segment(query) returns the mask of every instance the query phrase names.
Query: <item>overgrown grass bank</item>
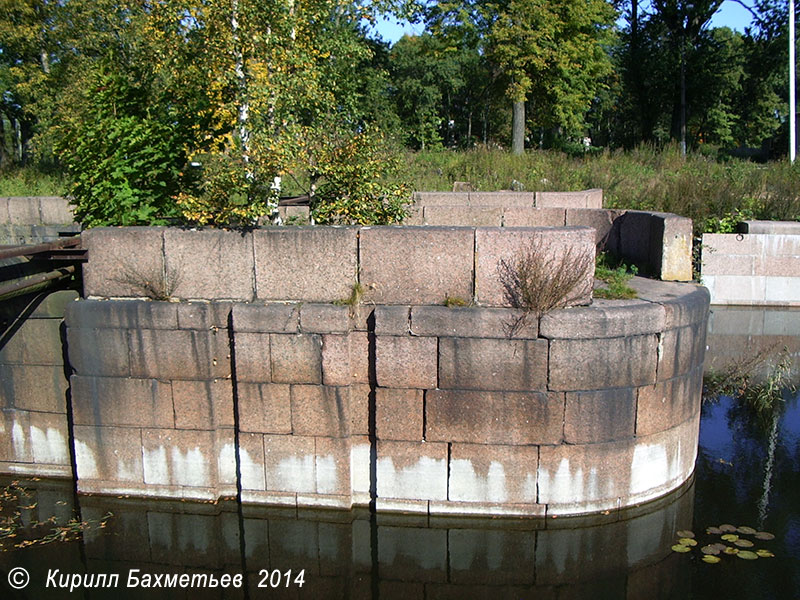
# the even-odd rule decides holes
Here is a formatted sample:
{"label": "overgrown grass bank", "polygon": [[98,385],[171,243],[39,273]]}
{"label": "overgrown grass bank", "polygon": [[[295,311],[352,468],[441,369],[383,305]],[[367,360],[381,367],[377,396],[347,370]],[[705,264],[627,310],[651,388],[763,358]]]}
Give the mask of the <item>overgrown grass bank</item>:
{"label": "overgrown grass bank", "polygon": [[606,207],[655,210],[676,213],[693,219],[696,232],[729,230],[742,219],[800,220],[800,167],[791,165],[788,161],[759,164],[734,159],[722,162],[699,154],[691,154],[684,160],[675,146],[662,149],[643,146],[629,152],[615,151],[574,158],[561,152],[535,151],[517,157],[501,150],[478,149],[466,152],[431,152],[409,153],[407,157],[408,179],[415,190],[440,191],[452,190],[453,181],[466,181],[483,191],[517,188],[529,191],[567,191],[603,187]]}
{"label": "overgrown grass bank", "polygon": [[0,171],[0,197],[21,196],[64,196],[69,188],[69,179],[58,170],[33,167],[5,171]]}

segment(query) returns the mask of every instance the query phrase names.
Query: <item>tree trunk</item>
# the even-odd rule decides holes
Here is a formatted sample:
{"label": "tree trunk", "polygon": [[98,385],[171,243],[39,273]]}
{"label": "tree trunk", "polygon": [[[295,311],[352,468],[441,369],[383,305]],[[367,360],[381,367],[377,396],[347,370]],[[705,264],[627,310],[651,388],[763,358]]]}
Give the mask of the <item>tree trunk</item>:
{"label": "tree trunk", "polygon": [[512,117],[512,154],[519,155],[524,153],[525,118],[525,109],[524,100],[513,102]]}

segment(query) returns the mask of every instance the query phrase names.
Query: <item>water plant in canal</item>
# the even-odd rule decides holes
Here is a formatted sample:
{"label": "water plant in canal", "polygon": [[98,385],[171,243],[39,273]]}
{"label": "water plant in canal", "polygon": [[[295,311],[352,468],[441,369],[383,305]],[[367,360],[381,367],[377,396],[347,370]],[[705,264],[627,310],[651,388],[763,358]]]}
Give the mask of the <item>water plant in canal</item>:
{"label": "water plant in canal", "polygon": [[719,539],[727,543],[718,542],[710,543],[714,538],[702,545],[698,542],[694,533],[687,530],[677,531],[676,535],[679,539],[671,548],[674,552],[687,554],[697,547],[702,555],[701,561],[710,564],[720,563],[723,555],[735,556],[744,560],[753,560],[774,557],[774,553],[764,548],[750,550],[756,546],[754,542],[741,536],[746,535],[752,536],[761,542],[773,540],[775,536],[771,533],[760,531],[748,526],[737,527],[729,524],[724,524],[717,527],[711,526],[706,529],[706,536],[720,536]]}
{"label": "water plant in canal", "polygon": [[0,489],[0,551],[6,551],[12,548],[18,549],[36,545],[41,545],[57,542],[71,541],[79,538],[84,531],[93,528],[104,528],[113,515],[109,512],[98,520],[80,520],[73,517],[61,523],[56,515],[52,515],[43,520],[39,518],[32,518],[32,514],[37,508],[38,504],[30,493],[16,480]]}

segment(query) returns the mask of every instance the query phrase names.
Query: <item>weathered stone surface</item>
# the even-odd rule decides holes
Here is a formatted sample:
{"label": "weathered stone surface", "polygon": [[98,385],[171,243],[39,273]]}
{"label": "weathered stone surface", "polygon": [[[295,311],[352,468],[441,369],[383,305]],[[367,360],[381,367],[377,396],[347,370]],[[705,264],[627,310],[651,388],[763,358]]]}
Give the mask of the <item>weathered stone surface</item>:
{"label": "weathered stone surface", "polygon": [[265,456],[266,490],[292,492],[316,493],[316,474],[315,441],[313,437],[266,435],[264,439]]}
{"label": "weathered stone surface", "polygon": [[66,308],[66,321],[68,326],[89,329],[99,328],[142,329],[178,329],[177,311],[178,304],[169,302],[156,302],[137,300],[81,300],[69,304]]}
{"label": "weathered stone surface", "polygon": [[67,199],[59,197],[38,197],[40,207],[41,221],[44,224],[60,225],[73,223],[75,220],[72,209]]}
{"label": "weathered stone surface", "polygon": [[321,333],[345,333],[349,331],[350,327],[350,312],[348,306],[340,306],[329,304],[302,304],[300,310],[300,327],[302,332]]}
{"label": "weathered stone surface", "polygon": [[19,323],[15,330],[8,329],[4,331],[11,336],[5,338],[5,342],[0,351],[0,364],[39,365],[63,365],[61,334],[61,322],[56,319],[43,319],[29,318]]}
{"label": "weathered stone surface", "polygon": [[39,199],[34,197],[7,197],[8,218],[8,222],[12,224],[25,225],[34,225],[42,223],[40,208]]}
{"label": "weathered stone surface", "polygon": [[178,322],[178,328],[183,329],[205,330],[216,329],[228,329],[229,317],[233,307],[236,304],[229,302],[182,302],[175,304]]}
{"label": "weathered stone surface", "polygon": [[345,496],[349,497],[352,491],[350,472],[350,465],[351,461],[349,440],[343,438],[317,437],[315,443],[315,460],[316,492],[319,494]]}
{"label": "weathered stone surface", "polygon": [[378,439],[389,440],[422,441],[423,437],[423,390],[409,389],[377,388],[376,393],[376,435]]}
{"label": "weathered stone surface", "polygon": [[82,233],[82,246],[87,249],[88,262],[83,265],[84,296],[125,297],[141,297],[157,295],[169,295],[169,287],[165,279],[163,240],[165,228],[153,227],[144,227],[108,228],[103,227],[90,229]]}
{"label": "weathered stone surface", "polygon": [[[220,432],[209,431],[152,429],[142,431],[142,446],[144,482],[148,484],[194,488],[216,488],[219,484],[232,483],[230,475],[235,475],[235,470],[230,464],[224,473],[219,467],[219,443],[225,439]],[[229,432],[231,447],[230,458],[233,459],[233,432]]]}
{"label": "weathered stone surface", "polygon": [[225,378],[231,376],[230,353],[228,337],[224,331],[204,331],[182,330],[176,331],[139,329],[130,331],[131,365],[131,376],[138,378],[154,378],[163,380],[176,379],[202,379]]}
{"label": "weathered stone surface", "polygon": [[407,208],[407,215],[402,222],[403,225],[408,226],[420,226],[425,224],[423,216],[424,207],[421,205],[412,205]]}
{"label": "weathered stone surface", "polygon": [[413,199],[416,206],[460,206],[469,204],[469,193],[465,192],[414,192]]}
{"label": "weathered stone surface", "polygon": [[246,332],[297,333],[300,329],[300,304],[280,304],[276,303],[263,305],[259,304],[247,304],[237,303],[233,305],[232,315],[235,333]]}
{"label": "weathered stone surface", "polygon": [[38,465],[42,465],[43,474],[47,475],[49,470],[53,475],[65,476],[69,474],[70,469],[58,469],[52,470],[46,466],[60,465],[66,467],[70,466],[69,434],[67,421],[62,414],[57,414],[31,411],[28,417],[28,432],[33,462]]}
{"label": "weathered stone surface", "polygon": [[665,331],[660,335],[660,350],[658,368],[658,380],[670,379],[684,374],[703,364],[705,349],[706,329],[703,323]]}
{"label": "weathered stone surface", "polygon": [[358,229],[353,227],[294,227],[290,228],[268,228],[256,230],[253,234],[254,238],[256,269],[256,294],[259,299],[268,300],[315,302],[330,302],[348,298],[357,279],[358,265]]}
{"label": "weathered stone surface", "polygon": [[652,213],[644,211],[636,211],[628,210],[616,220],[619,225],[620,252],[621,256],[637,265],[643,273],[654,273],[654,265],[658,262],[659,254],[654,252],[652,241],[654,236]]}
{"label": "weathered stone surface", "polygon": [[537,208],[532,206],[516,207],[509,206],[504,209],[503,214],[502,227],[561,227],[565,226],[565,209],[554,207]]}
{"label": "weathered stone surface", "polygon": [[33,455],[30,438],[30,412],[26,410],[19,410],[12,408],[4,408],[0,413],[0,461],[11,463],[32,463]]}
{"label": "weathered stone surface", "polygon": [[129,359],[129,348],[128,331],[123,329],[86,329],[69,327],[67,331],[67,339],[70,364],[77,374],[84,375],[113,376],[127,377],[131,375]]}
{"label": "weathered stone surface", "polygon": [[522,445],[531,444],[556,444],[561,442],[564,417],[564,395],[555,393],[537,393],[428,390],[425,394],[426,408],[426,439],[432,441]]}
{"label": "weathered stone surface", "polygon": [[620,337],[656,333],[664,330],[665,320],[665,308],[661,304],[638,300],[600,300],[594,300],[590,307],[576,307],[553,311],[541,317],[540,324],[540,336],[550,339],[582,339]]}
{"label": "weathered stone surface", "polygon": [[14,365],[0,364],[0,407],[66,414],[66,402],[67,380],[62,366]]}
{"label": "weathered stone surface", "polygon": [[564,426],[564,441],[570,444],[584,444],[619,440],[633,437],[635,431],[637,408],[637,396],[635,388],[616,388],[607,390],[576,392],[567,392]]}
{"label": "weathered stone surface", "polygon": [[377,444],[377,493],[379,498],[392,498],[418,500],[445,500],[447,496],[447,443],[384,441],[379,440]]}
{"label": "weathered stone surface", "polygon": [[142,443],[141,429],[135,428],[100,427],[75,425],[74,430],[77,478],[79,491],[83,480],[97,480],[117,483],[124,482],[143,482]]}
{"label": "weathered stone surface", "polygon": [[756,272],[755,266],[757,259],[755,255],[746,255],[746,256],[722,254],[704,250],[702,258],[702,272],[704,276],[715,275],[752,276],[761,274]]}
{"label": "weathered stone surface", "polygon": [[525,319],[520,326],[514,327],[523,313],[515,310],[473,307],[415,306],[411,310],[411,334],[417,336],[458,337],[493,338],[507,338],[513,328],[513,337],[519,339],[536,339],[538,335],[538,321],[534,318]]}
{"label": "weathered stone surface", "polygon": [[739,223],[737,228],[738,232],[745,234],[761,234],[784,235],[800,235],[800,224],[795,221],[767,221],[752,220],[748,221],[743,221]]}
{"label": "weathered stone surface", "polygon": [[352,332],[346,335],[323,335],[322,358],[322,383],[326,385],[350,385],[356,383],[369,383],[369,340],[367,332]]}
{"label": "weathered stone surface", "polygon": [[668,430],[678,423],[682,423],[699,414],[702,395],[703,367],[699,366],[692,371],[676,378],[660,381],[656,385],[638,388],[638,395],[636,417],[636,435],[648,435]]}
{"label": "weathered stone surface", "polygon": [[594,234],[591,228],[477,228],[476,233],[476,269],[475,288],[477,301],[481,304],[491,306],[511,306],[510,301],[505,290],[501,275],[503,262],[513,266],[520,255],[532,249],[538,249],[546,261],[555,269],[559,268],[561,258],[569,251],[576,257],[586,254],[589,267],[582,283],[577,284],[573,300],[570,304],[588,304],[591,300],[591,293],[594,259]]}
{"label": "weathered stone surface", "polygon": [[473,293],[473,272],[474,228],[427,227],[423,228],[365,227],[360,231],[360,281],[364,288],[366,301],[381,304],[441,304],[448,296],[470,300]]}
{"label": "weathered stone surface", "polygon": [[536,481],[538,465],[538,446],[506,446],[454,443],[452,447],[450,458],[448,498],[452,501],[524,504],[532,504],[536,502]]}
{"label": "weathered stone surface", "polygon": [[253,238],[251,234],[219,230],[182,230],[170,228],[164,232],[164,245],[167,279],[174,279],[175,287],[170,295],[181,298],[228,299],[250,301],[254,296],[254,275]]}
{"label": "weathered stone surface", "polygon": [[570,208],[589,208],[598,209],[602,208],[603,200],[603,193],[602,189],[590,189],[581,191],[567,192],[536,192],[535,199],[535,203],[537,207],[549,207],[547,206]]}
{"label": "weathered stone surface", "polygon": [[413,388],[424,389],[437,387],[437,338],[433,337],[385,336],[377,336],[376,343],[376,370],[377,384],[382,387],[407,388]]}
{"label": "weathered stone surface", "polygon": [[350,402],[350,390],[346,387],[338,387],[315,385],[292,385],[291,390],[291,408],[292,430],[295,435],[307,436],[346,437],[350,434],[351,427]]}
{"label": "weathered stone surface", "polygon": [[243,490],[257,490],[261,491],[266,490],[265,457],[264,448],[264,435],[253,433],[247,433],[242,431],[239,436],[239,447],[241,478],[241,485]]}
{"label": "weathered stone surface", "polygon": [[230,428],[234,426],[232,387],[231,381],[226,379],[191,381],[172,380],[172,390],[175,418],[175,427],[179,429],[187,429],[210,430],[221,428]]}
{"label": "weathered stone surface", "polygon": [[[659,255],[656,271],[661,279],[667,281],[692,281],[692,223],[691,219],[670,214],[656,214],[653,218],[653,232],[654,236],[651,244],[655,247],[653,253]],[[660,245],[660,252],[657,250]]]}
{"label": "weathered stone surface", "polygon": [[498,191],[494,192],[469,192],[469,204],[472,206],[487,206],[510,207],[530,207],[534,206],[534,192],[529,192]]}
{"label": "weathered stone surface", "polygon": [[272,381],[278,383],[322,383],[322,336],[315,334],[298,334],[294,335],[282,334],[270,334],[270,340],[272,371]]}
{"label": "weathered stone surface", "polygon": [[615,254],[619,253],[619,228],[614,226],[614,221],[626,211],[610,209],[572,208],[567,208],[565,219],[565,226],[587,226],[595,229],[595,243],[599,249],[607,250]]}
{"label": "weathered stone surface", "polygon": [[239,408],[239,426],[241,431],[261,433],[287,434],[292,432],[291,417],[290,388],[289,384],[247,383],[240,382],[237,387]]}
{"label": "weathered stone surface", "polygon": [[[272,382],[272,373],[270,347],[270,334],[250,332],[241,333],[237,332],[234,339],[235,349],[235,365],[237,382]],[[234,308],[234,320],[236,313],[236,308]]]}
{"label": "weathered stone surface", "polygon": [[375,326],[374,330],[376,334],[381,336],[385,335],[404,336],[409,333],[410,319],[410,306],[384,306],[380,305],[375,307],[374,312]]}
{"label": "weathered stone surface", "polygon": [[640,299],[662,304],[665,310],[665,318],[664,329],[670,329],[702,322],[705,323],[708,315],[710,295],[707,289],[701,285],[685,283],[664,282],[638,277],[633,277],[628,284],[635,290]]}
{"label": "weathered stone surface", "polygon": [[549,389],[569,391],[574,390],[587,390],[622,387],[635,387],[655,383],[656,375],[658,338],[655,334],[619,338],[614,338],[555,340],[550,341],[549,364]]}
{"label": "weathered stone surface", "polygon": [[79,298],[78,292],[71,290],[59,290],[43,296],[37,296],[33,302],[29,294],[3,301],[0,305],[0,322],[16,318],[23,311],[32,310],[29,317],[35,319],[55,318],[59,320],[63,319],[67,306]]}
{"label": "weathered stone surface", "polygon": [[521,340],[466,338],[440,338],[439,343],[439,387],[445,389],[503,390],[516,391],[545,391],[547,386],[547,342],[543,340]]}
{"label": "weathered stone surface", "polygon": [[73,417],[75,425],[89,425],[101,427],[118,426],[162,428],[171,428],[175,426],[171,385],[152,379],[141,379],[98,377],[92,377],[73,375],[71,379]]}
{"label": "weathered stone surface", "polygon": [[503,217],[503,208],[494,206],[425,206],[423,210],[423,224],[431,226],[456,226],[463,227],[486,226],[501,226]]}

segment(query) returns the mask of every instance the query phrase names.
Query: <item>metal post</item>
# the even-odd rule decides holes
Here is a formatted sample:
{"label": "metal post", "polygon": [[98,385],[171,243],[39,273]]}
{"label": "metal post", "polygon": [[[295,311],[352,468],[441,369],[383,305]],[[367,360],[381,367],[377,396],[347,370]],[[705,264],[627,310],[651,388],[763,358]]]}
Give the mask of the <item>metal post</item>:
{"label": "metal post", "polygon": [[789,100],[789,142],[790,146],[789,151],[791,164],[795,162],[796,152],[796,102],[795,79],[796,74],[795,57],[795,7],[794,0],[789,0]]}

